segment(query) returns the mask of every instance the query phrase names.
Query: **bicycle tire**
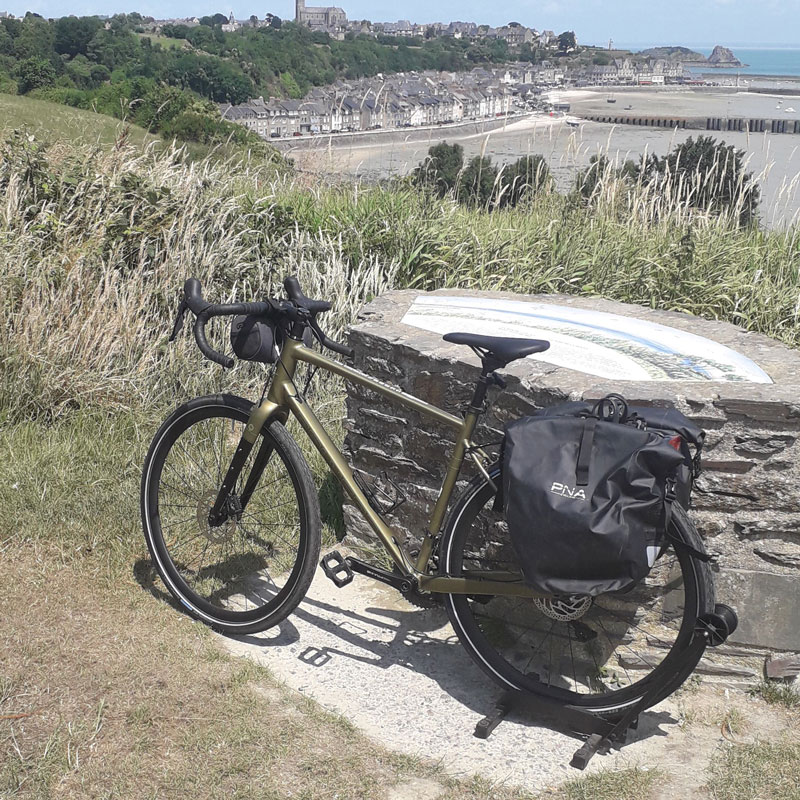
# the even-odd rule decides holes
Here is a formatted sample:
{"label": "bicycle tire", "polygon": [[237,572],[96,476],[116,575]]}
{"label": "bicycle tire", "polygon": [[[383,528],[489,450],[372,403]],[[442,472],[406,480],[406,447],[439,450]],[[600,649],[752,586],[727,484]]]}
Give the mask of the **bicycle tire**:
{"label": "bicycle tire", "polygon": [[[713,609],[714,595],[710,565],[692,556],[688,549],[666,545],[649,576],[628,593],[608,594],[590,600],[571,598],[564,611],[557,603],[544,603],[544,609],[532,599],[501,597],[484,598],[447,594],[444,601],[453,628],[470,656],[491,679],[507,690],[517,690],[600,715],[616,715],[648,695],[648,707],[665,698],[688,678],[702,655],[702,649],[689,654],[697,618]],[[470,481],[448,517],[439,548],[440,574],[458,577],[468,572],[470,563],[478,562],[477,572],[503,564],[503,570],[514,571],[523,579],[501,513],[491,510],[496,491],[481,475]],[[699,551],[704,552],[702,540],[683,509],[676,505],[672,518],[672,535]],[[493,482],[501,478],[498,464],[488,470]],[[588,603],[583,615],[571,620],[564,619]],[[627,607],[640,598],[643,603],[633,610]],[[675,636],[668,642],[664,638],[670,630]],[[646,645],[646,657],[636,650]],[[625,630],[616,634],[621,619]],[[578,633],[589,640],[578,642]],[[648,672],[637,677],[637,668]],[[663,658],[653,662],[663,650]],[[622,617],[619,608],[628,609]]]}
{"label": "bicycle tire", "polygon": [[254,404],[233,394],[198,397],[177,408],[164,422],[153,439],[144,464],[141,486],[141,511],[144,534],[155,567],[168,590],[192,616],[223,633],[247,634],[262,631],[283,621],[305,596],[314,574],[320,552],[321,525],[318,499],[311,472],[297,444],[281,423],[274,419],[264,426],[232,493],[241,492],[262,443],[271,453],[251,499],[241,516],[213,529],[208,523],[208,514]]}

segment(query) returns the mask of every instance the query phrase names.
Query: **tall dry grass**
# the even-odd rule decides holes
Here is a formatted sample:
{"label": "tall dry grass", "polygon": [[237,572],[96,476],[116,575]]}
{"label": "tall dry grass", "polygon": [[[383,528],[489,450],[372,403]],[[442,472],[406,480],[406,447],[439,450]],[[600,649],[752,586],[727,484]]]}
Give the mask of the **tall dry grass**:
{"label": "tall dry grass", "polygon": [[[22,134],[9,138],[0,152],[0,349],[0,413],[7,419],[56,418],[75,406],[126,409],[166,406],[195,393],[223,388],[253,396],[264,377],[261,367],[241,363],[229,374],[203,360],[188,334],[172,347],[166,344],[182,283],[190,274],[199,278],[209,299],[218,301],[278,294],[282,276],[296,272],[309,295],[332,299],[335,308],[324,321],[331,334],[340,335],[366,300],[392,287],[502,289],[520,292],[583,293],[728,320],[776,337],[793,346],[800,345],[800,253],[796,227],[777,232],[740,226],[734,214],[705,214],[646,185],[631,185],[612,171],[602,176],[590,200],[542,190],[519,208],[488,212],[425,196],[402,180],[382,187],[351,184],[327,187],[244,160],[187,162],[178,152],[118,148],[107,151],[66,144],[47,149]],[[214,340],[223,347],[228,325],[218,323]]]}
{"label": "tall dry grass", "polygon": [[[335,308],[324,321],[332,335],[339,335],[365,301],[391,287],[396,269],[394,262],[367,254],[355,262],[347,257],[338,238],[302,228],[282,226],[277,236],[274,211],[275,196],[285,189],[284,179],[265,167],[240,162],[186,162],[179,152],[62,148],[47,151],[26,137],[17,137],[8,143],[0,161],[0,291],[4,319],[0,331],[0,407],[6,418],[57,417],[69,409],[88,406],[122,409],[164,405],[203,391],[224,389],[252,394],[264,379],[262,368],[242,363],[225,376],[202,359],[188,334],[173,346],[166,344],[184,280],[191,275],[200,279],[209,300],[220,302],[278,294],[283,275],[297,274],[308,295],[335,299]],[[226,324],[218,323],[210,332],[219,349],[229,349]]]}

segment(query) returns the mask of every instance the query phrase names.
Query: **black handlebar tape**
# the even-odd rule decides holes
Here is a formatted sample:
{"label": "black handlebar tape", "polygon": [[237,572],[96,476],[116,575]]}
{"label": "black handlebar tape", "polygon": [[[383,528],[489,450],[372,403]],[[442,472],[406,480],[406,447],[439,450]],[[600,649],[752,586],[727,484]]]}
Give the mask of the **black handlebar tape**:
{"label": "black handlebar tape", "polygon": [[298,279],[294,276],[287,276],[284,278],[283,285],[285,290],[290,299],[299,300],[303,298],[303,294]]}
{"label": "black handlebar tape", "polygon": [[354,357],[354,351],[353,349],[331,339],[325,334],[322,343],[324,346],[333,351],[350,358]]}
{"label": "black handlebar tape", "polygon": [[305,296],[300,286],[298,279],[294,276],[287,276],[284,280],[283,285],[288,296],[300,306],[304,308],[310,313],[314,314],[324,312],[330,310],[332,306],[330,302],[319,300],[314,300]]}
{"label": "black handlebar tape", "polygon": [[195,278],[188,278],[184,284],[184,300],[193,313],[197,314],[203,311],[209,305],[202,299],[202,288],[199,280]]}
{"label": "black handlebar tape", "polygon": [[204,310],[206,317],[242,315],[270,316],[275,309],[272,303],[260,302],[247,302],[227,304],[211,304],[206,306]]}
{"label": "black handlebar tape", "polygon": [[207,317],[203,312],[197,315],[194,327],[194,332],[196,341],[201,352],[210,360],[215,362],[228,369],[233,368],[234,364],[234,360],[214,350],[208,343],[206,338],[204,329]]}

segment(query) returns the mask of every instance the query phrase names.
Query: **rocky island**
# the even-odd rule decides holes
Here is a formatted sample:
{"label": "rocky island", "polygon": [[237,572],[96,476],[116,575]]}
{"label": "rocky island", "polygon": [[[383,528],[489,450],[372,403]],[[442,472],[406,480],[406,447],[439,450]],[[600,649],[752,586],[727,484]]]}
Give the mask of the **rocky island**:
{"label": "rocky island", "polygon": [[746,66],[733,53],[729,48],[718,45],[716,45],[707,60],[707,64],[713,67],[736,68]]}
{"label": "rocky island", "polygon": [[678,61],[691,66],[704,66],[716,68],[737,68],[747,66],[738,59],[729,48],[717,44],[709,57],[683,46],[665,46],[651,48],[641,51],[640,55],[650,58]]}

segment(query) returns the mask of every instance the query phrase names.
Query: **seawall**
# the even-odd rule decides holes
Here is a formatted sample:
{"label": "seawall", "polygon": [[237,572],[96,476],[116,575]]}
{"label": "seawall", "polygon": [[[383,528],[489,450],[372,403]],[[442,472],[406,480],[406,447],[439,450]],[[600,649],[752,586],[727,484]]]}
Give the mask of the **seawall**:
{"label": "seawall", "polygon": [[335,134],[321,134],[279,139],[270,139],[269,142],[286,154],[298,149],[321,149],[331,147],[347,147],[398,142],[413,142],[440,141],[449,135],[461,137],[471,135],[478,135],[501,129],[506,126],[524,119],[531,115],[527,113],[497,118],[442,125],[423,126],[411,128],[395,128]]}
{"label": "seawall", "polygon": [[612,124],[675,129],[675,128],[710,131],[734,131],[756,133],[775,133],[800,134],[800,120],[785,119],[727,117],[698,117],[656,116],[617,114],[593,114],[575,114],[582,119],[589,121]]}

